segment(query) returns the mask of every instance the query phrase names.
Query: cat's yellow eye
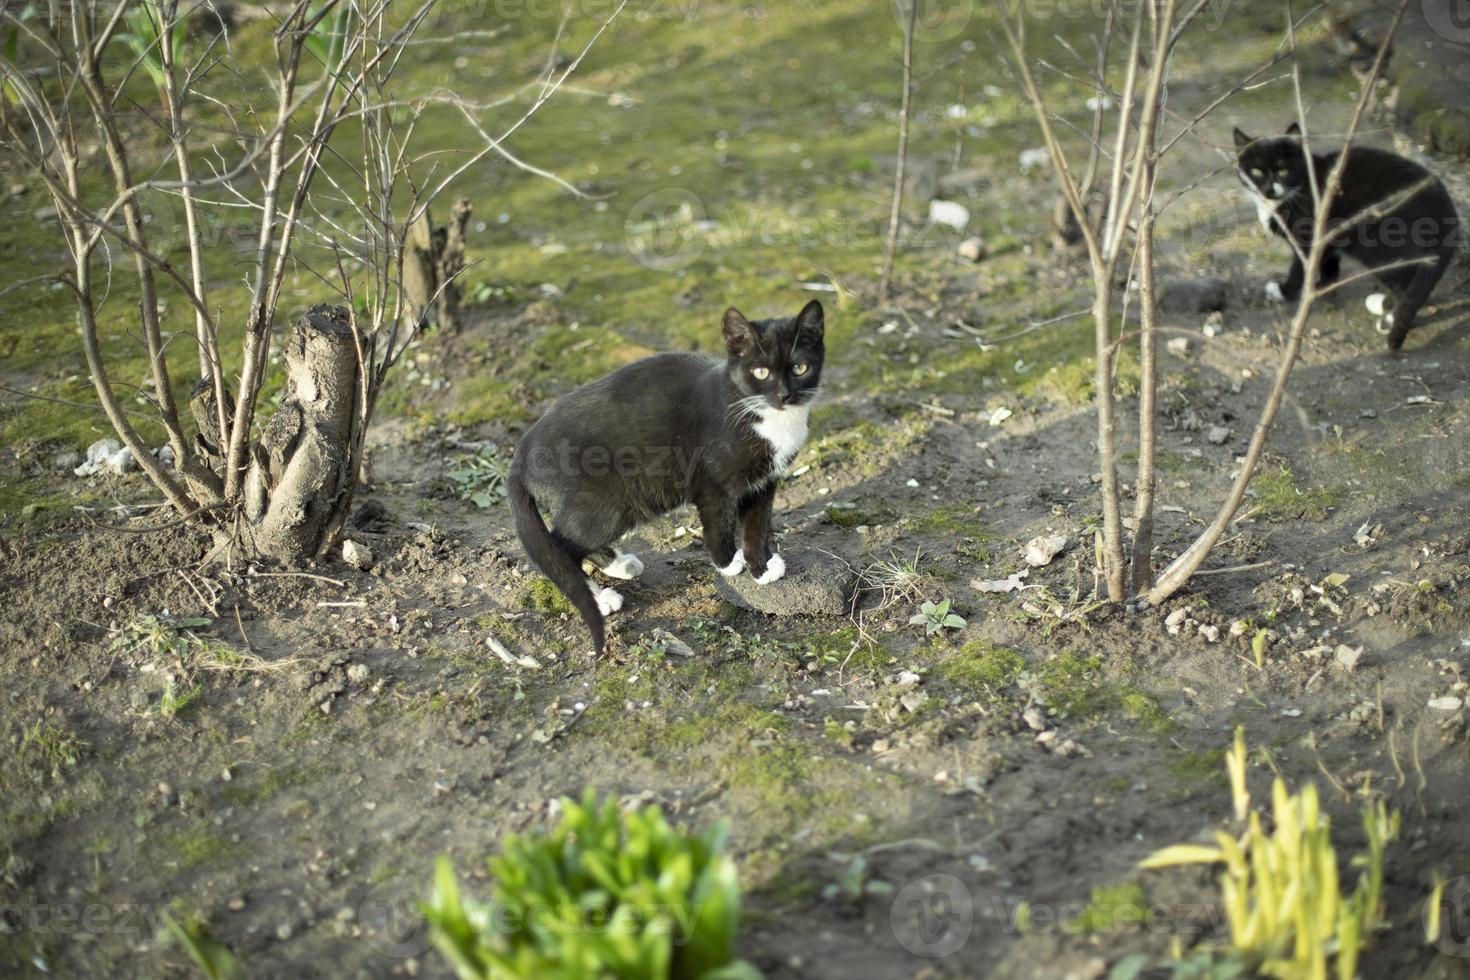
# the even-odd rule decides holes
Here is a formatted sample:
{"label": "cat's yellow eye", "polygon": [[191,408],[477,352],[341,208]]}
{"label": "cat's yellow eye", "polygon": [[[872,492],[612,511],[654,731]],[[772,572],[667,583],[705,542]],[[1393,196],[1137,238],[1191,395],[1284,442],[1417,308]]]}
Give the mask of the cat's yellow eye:
{"label": "cat's yellow eye", "polygon": [[768,368],[761,366],[759,366],[752,369],[752,376],[758,380],[765,380],[770,377],[770,372]]}
{"label": "cat's yellow eye", "polygon": [[1286,167],[1280,167],[1276,172],[1276,176],[1283,178],[1287,177],[1290,173],[1290,169]]}
{"label": "cat's yellow eye", "polygon": [[1249,174],[1252,178],[1257,179],[1264,177],[1264,171],[1260,168],[1250,168]]}
{"label": "cat's yellow eye", "polygon": [[792,373],[797,376],[801,376],[807,373],[808,369],[808,365],[805,363],[798,363],[792,367]]}

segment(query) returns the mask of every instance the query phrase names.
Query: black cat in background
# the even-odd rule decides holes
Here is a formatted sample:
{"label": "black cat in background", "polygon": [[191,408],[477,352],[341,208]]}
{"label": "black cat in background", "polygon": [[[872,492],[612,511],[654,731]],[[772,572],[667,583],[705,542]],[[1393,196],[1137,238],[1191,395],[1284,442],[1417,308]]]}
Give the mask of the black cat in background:
{"label": "black cat in background", "polygon": [[[1343,222],[1373,208],[1386,210],[1334,236],[1322,258],[1319,284],[1326,285],[1338,279],[1341,255],[1348,255],[1373,271],[1387,292],[1368,295],[1366,303],[1393,350],[1400,349],[1417,313],[1446,270],[1459,240],[1460,228],[1454,205],[1443,184],[1422,166],[1390,152],[1368,147],[1352,146],[1328,217],[1330,225]],[[1297,123],[1293,123],[1281,137],[1251,138],[1237,128],[1234,132],[1239,177],[1261,195],[1255,199],[1262,224],[1276,234],[1294,239],[1304,254],[1310,247],[1314,205],[1309,165],[1314,169],[1317,188],[1322,188],[1341,151],[1306,155]],[[1278,301],[1295,301],[1300,295],[1304,273],[1302,261],[1294,254],[1285,281],[1266,283],[1267,296]],[[1390,209],[1393,199],[1423,182],[1423,187]]]}

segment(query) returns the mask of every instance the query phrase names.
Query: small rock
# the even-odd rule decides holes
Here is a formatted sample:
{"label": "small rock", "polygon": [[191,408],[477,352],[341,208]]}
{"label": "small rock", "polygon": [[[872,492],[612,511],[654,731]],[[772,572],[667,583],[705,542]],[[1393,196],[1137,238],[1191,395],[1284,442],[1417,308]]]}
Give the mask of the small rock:
{"label": "small rock", "polygon": [[1214,445],[1221,445],[1230,439],[1232,432],[1229,428],[1221,426],[1214,426],[1208,432],[1206,437],[1208,442]]}
{"label": "small rock", "polygon": [[1186,608],[1181,607],[1174,610],[1166,617],[1165,622],[1166,629],[1170,635],[1179,635],[1188,613]]}
{"label": "small rock", "polygon": [[111,438],[105,438],[95,442],[88,447],[85,459],[74,470],[75,475],[82,476],[90,476],[100,472],[107,460],[123,448],[118,440]]}
{"label": "small rock", "polygon": [[1350,673],[1354,671],[1362,655],[1364,649],[1361,645],[1355,648],[1344,644],[1338,644],[1334,652],[1334,661],[1337,666],[1341,667]]}
{"label": "small rock", "polygon": [[1040,732],[1045,730],[1047,726],[1045,716],[1036,706],[1030,706],[1025,709],[1022,716],[1023,720],[1032,730]]}
{"label": "small rock", "polygon": [[1048,564],[1069,545],[1068,538],[1064,535],[1039,536],[1028,541],[1022,550],[1023,559],[1033,567],[1042,567]]}
{"label": "small rock", "polygon": [[123,447],[109,457],[101,466],[105,470],[116,475],[121,475],[137,468],[138,464],[130,449]]}
{"label": "small rock", "polygon": [[342,558],[349,566],[362,571],[368,570],[374,563],[374,556],[369,548],[351,539],[343,540],[342,549]]}
{"label": "small rock", "polygon": [[1213,277],[1166,279],[1162,284],[1159,306],[1164,312],[1181,313],[1208,312],[1222,310],[1226,302],[1226,288],[1223,280]]}
{"label": "small rock", "polygon": [[168,445],[163,445],[153,452],[155,456],[165,467],[173,468],[175,461],[175,456],[172,446]]}
{"label": "small rock", "polygon": [[930,202],[928,217],[930,223],[944,225],[959,230],[964,230],[970,221],[970,212],[968,208],[956,202],[935,199]]}
{"label": "small rock", "polygon": [[293,934],[293,927],[288,923],[281,923],[274,932],[278,940],[283,941],[289,940]]}
{"label": "small rock", "polygon": [[228,767],[226,767],[221,770],[220,779],[225,782],[230,782],[233,778],[232,770]]}
{"label": "small rock", "polygon": [[1022,174],[1028,173],[1034,167],[1044,166],[1048,165],[1050,159],[1049,152],[1045,147],[1024,150],[1019,153],[1018,160]]}
{"label": "small rock", "polygon": [[370,672],[368,667],[362,664],[354,663],[347,668],[347,676],[349,681],[356,684],[362,684],[368,679]]}
{"label": "small rock", "polygon": [[84,462],[84,456],[75,450],[64,450],[53,455],[51,463],[54,469],[65,471],[73,471]]}
{"label": "small rock", "polygon": [[246,907],[246,901],[243,897],[237,896],[228,900],[227,905],[228,910],[234,912],[243,911]]}
{"label": "small rock", "polygon": [[1168,340],[1166,344],[1166,349],[1170,353],[1181,357],[1187,355],[1190,349],[1190,340],[1186,337],[1175,337]]}
{"label": "small rock", "polygon": [[985,257],[985,243],[980,237],[971,237],[962,241],[958,247],[958,254],[963,258],[972,262],[977,262]]}
{"label": "small rock", "polygon": [[1213,643],[1218,642],[1220,637],[1220,630],[1218,626],[1211,624],[1202,624],[1198,629],[1199,634],[1206,642]]}
{"label": "small rock", "polygon": [[847,562],[815,549],[800,549],[783,555],[787,571],[782,578],[765,585],[757,584],[748,571],[731,578],[715,575],[717,590],[723,597],[739,606],[774,615],[847,615],[851,610],[851,601],[856,584],[856,572]]}
{"label": "small rock", "polygon": [[918,684],[921,679],[920,675],[910,670],[902,670],[897,676],[896,681],[899,686],[912,686]]}
{"label": "small rock", "polygon": [[1218,311],[1214,311],[1209,314],[1204,323],[1202,329],[1202,333],[1208,338],[1214,338],[1219,336],[1223,331],[1223,315]]}
{"label": "small rock", "polygon": [[1428,707],[1436,710],[1451,711],[1459,709],[1463,702],[1462,698],[1455,696],[1443,696],[1428,700]]}

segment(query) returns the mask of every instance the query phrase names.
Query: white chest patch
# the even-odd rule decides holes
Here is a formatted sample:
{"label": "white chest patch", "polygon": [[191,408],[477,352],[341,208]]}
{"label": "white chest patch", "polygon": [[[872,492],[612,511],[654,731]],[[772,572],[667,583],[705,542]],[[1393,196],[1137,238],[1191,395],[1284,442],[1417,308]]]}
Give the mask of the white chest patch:
{"label": "white chest patch", "polygon": [[1255,205],[1261,226],[1268,232],[1273,231],[1273,221],[1275,214],[1274,208],[1268,204],[1266,200],[1257,195],[1252,195],[1252,200]]}
{"label": "white chest patch", "polygon": [[810,406],[793,406],[782,410],[766,407],[758,410],[754,431],[771,446],[773,455],[773,468],[777,476],[783,475],[807,438]]}

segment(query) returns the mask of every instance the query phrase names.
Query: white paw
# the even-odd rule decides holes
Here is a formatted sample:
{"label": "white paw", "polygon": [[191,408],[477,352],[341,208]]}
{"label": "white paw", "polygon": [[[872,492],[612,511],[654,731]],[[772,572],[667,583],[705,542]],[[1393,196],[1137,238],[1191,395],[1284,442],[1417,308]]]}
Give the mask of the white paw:
{"label": "white paw", "polygon": [[601,568],[602,573],[610,577],[622,580],[631,580],[636,578],[644,572],[644,564],[636,555],[629,553],[620,553],[612,562]]}
{"label": "white paw", "polygon": [[727,578],[739,575],[746,568],[746,563],[743,551],[737,550],[731,562],[726,566],[718,569],[719,573]]}
{"label": "white paw", "polygon": [[786,567],[783,558],[778,554],[774,554],[768,559],[766,571],[754,580],[759,584],[768,584],[776,581],[783,577],[786,571]]}
{"label": "white paw", "polygon": [[1376,317],[1384,317],[1385,305],[1387,297],[1385,293],[1372,293],[1365,298],[1365,306],[1370,313]]}
{"label": "white paw", "polygon": [[1280,285],[1274,281],[1268,281],[1265,286],[1265,292],[1268,299],[1275,302],[1284,302],[1285,298]]}
{"label": "white paw", "polygon": [[624,599],[620,593],[611,588],[601,588],[591,578],[587,582],[601,614],[606,616],[621,609]]}

